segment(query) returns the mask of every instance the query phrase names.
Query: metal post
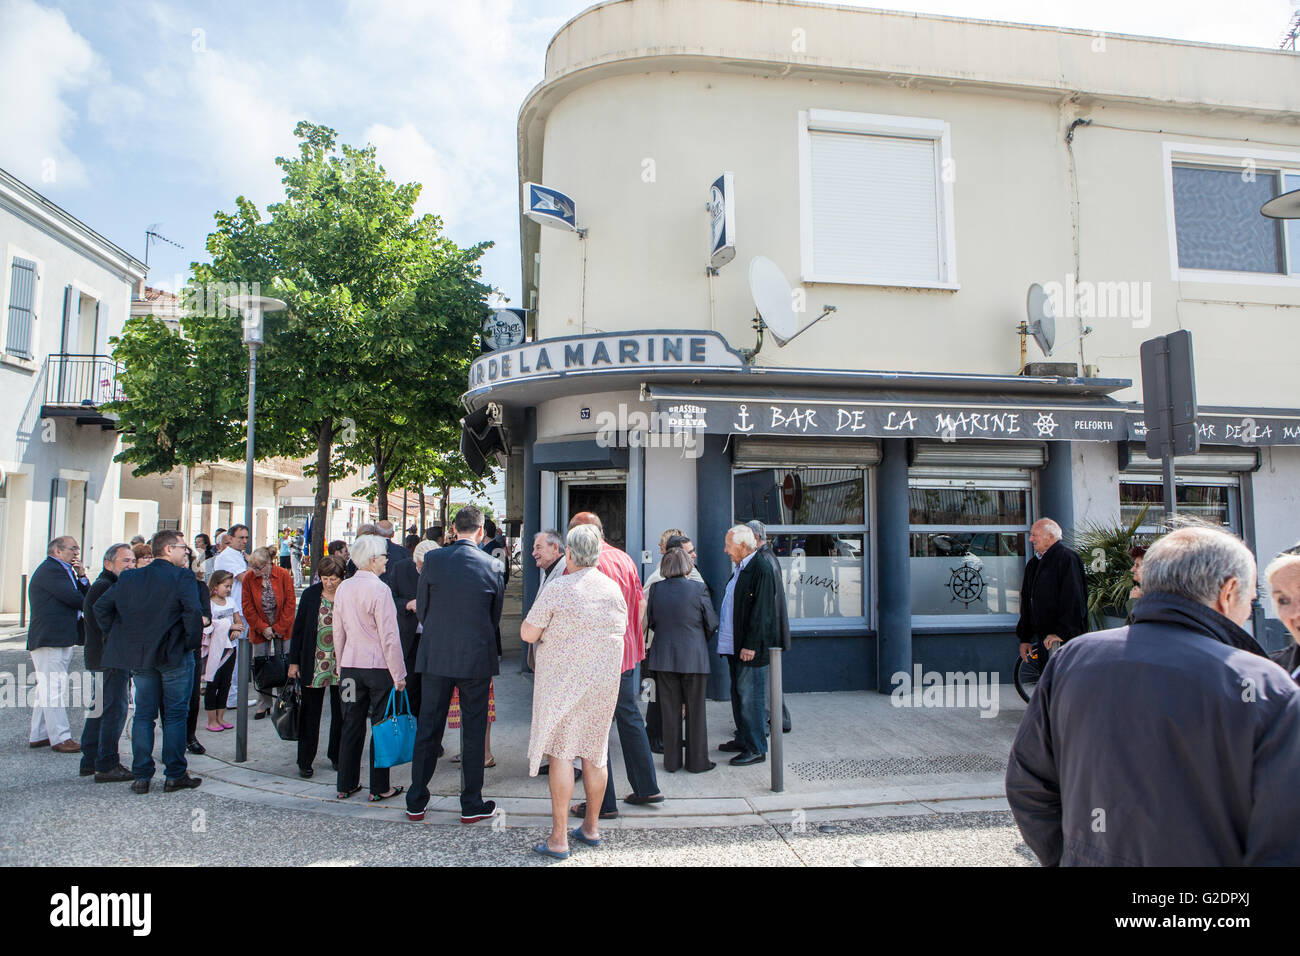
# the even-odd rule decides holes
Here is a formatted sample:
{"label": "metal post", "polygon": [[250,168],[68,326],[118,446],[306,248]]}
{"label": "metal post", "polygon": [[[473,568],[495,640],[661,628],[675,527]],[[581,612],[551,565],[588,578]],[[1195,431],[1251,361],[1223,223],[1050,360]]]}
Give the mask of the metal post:
{"label": "metal post", "polygon": [[771,786],[772,792],[783,792],[783,736],[782,709],[783,697],[782,650],[778,645],[769,649],[769,703]]}
{"label": "metal post", "polygon": [[1162,447],[1165,453],[1162,457],[1162,475],[1165,521],[1166,528],[1170,527],[1172,519],[1177,512],[1174,466],[1175,444],[1173,432],[1173,410],[1167,400],[1162,407],[1162,421],[1166,440]]}
{"label": "metal post", "polygon": [[[250,671],[250,653],[249,632],[245,627],[237,646],[238,690],[237,718],[235,746],[235,762],[244,762],[247,758],[248,716],[247,711],[248,690]],[[245,493],[246,500],[245,519],[249,532],[250,550],[252,545],[253,523],[254,446],[255,434],[254,416],[256,381],[257,343],[249,343],[249,365],[246,458]]]}

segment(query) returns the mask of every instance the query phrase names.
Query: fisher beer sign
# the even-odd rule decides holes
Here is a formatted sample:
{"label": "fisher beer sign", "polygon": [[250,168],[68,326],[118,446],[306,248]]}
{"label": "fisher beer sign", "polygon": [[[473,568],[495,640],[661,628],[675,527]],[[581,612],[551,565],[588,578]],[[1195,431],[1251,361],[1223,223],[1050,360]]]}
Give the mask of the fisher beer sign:
{"label": "fisher beer sign", "polygon": [[740,370],[745,366],[742,357],[715,332],[665,331],[618,334],[599,334],[541,341],[479,357],[470,367],[469,388],[470,392],[500,384],[575,375],[684,368],[695,370],[719,369]]}

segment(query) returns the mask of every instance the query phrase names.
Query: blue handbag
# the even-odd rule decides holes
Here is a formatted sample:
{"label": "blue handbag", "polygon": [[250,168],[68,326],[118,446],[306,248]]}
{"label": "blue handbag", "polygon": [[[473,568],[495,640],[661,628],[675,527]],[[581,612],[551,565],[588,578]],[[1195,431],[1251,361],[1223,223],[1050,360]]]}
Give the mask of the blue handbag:
{"label": "blue handbag", "polygon": [[373,726],[371,744],[375,768],[388,768],[412,761],[416,734],[416,719],[410,712],[409,699],[405,689],[401,694],[401,711],[398,707],[397,691],[394,687],[390,694],[383,720]]}

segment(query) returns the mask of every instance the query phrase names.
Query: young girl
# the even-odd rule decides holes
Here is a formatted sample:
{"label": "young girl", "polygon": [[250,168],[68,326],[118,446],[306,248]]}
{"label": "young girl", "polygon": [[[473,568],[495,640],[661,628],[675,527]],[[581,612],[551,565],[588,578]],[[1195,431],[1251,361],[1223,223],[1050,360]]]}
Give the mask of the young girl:
{"label": "young girl", "polygon": [[213,733],[233,729],[233,725],[224,723],[224,713],[236,658],[235,650],[239,636],[245,627],[244,619],[230,598],[234,577],[229,571],[219,570],[214,572],[209,582],[212,611],[212,623],[203,631],[203,676],[207,683],[204,698],[207,720],[206,730]]}

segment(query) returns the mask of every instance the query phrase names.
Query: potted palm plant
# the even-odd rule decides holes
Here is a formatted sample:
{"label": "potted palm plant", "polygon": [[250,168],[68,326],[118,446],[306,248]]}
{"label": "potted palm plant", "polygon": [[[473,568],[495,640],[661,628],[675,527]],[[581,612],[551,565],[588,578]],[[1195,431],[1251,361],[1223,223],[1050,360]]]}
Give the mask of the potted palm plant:
{"label": "potted palm plant", "polygon": [[1135,583],[1132,575],[1133,561],[1130,550],[1139,543],[1138,528],[1142,525],[1147,509],[1145,505],[1129,524],[1117,523],[1110,524],[1086,523],[1076,532],[1074,547],[1084,566],[1088,597],[1087,612],[1090,625],[1096,629],[1121,626],[1126,618],[1129,594]]}

